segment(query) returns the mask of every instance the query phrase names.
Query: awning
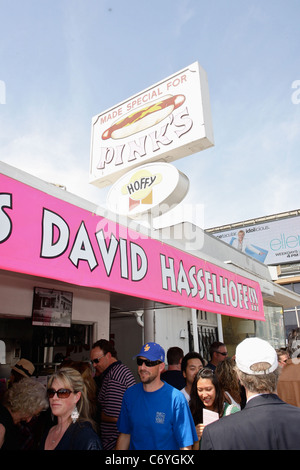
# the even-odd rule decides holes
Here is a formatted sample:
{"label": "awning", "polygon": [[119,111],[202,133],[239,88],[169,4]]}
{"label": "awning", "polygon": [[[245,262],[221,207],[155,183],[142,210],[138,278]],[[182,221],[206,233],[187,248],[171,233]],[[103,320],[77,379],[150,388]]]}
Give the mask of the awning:
{"label": "awning", "polygon": [[161,241],[150,237],[130,227],[109,219],[108,215],[103,216],[69,201],[70,197],[62,190],[59,197],[52,196],[49,185],[38,180],[36,187],[27,176],[25,182],[16,177],[1,173],[0,180],[0,269],[63,281],[72,284],[95,288],[170,304],[208,311],[238,317],[259,320],[264,320],[263,300],[259,282],[250,277],[239,274]]}

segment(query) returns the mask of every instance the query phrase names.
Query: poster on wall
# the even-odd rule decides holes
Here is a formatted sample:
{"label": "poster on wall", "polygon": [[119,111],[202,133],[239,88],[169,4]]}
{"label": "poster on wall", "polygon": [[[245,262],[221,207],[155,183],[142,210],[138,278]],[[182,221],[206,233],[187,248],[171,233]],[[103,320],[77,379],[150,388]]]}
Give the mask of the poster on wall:
{"label": "poster on wall", "polygon": [[71,292],[35,287],[34,290],[32,317],[32,325],[47,326],[70,327],[71,326],[72,312],[72,299],[73,295]]}
{"label": "poster on wall", "polygon": [[227,243],[239,250],[265,264],[270,265],[276,265],[297,262],[300,260],[300,217],[296,216],[266,223],[232,229],[220,232],[213,233],[214,236]]}

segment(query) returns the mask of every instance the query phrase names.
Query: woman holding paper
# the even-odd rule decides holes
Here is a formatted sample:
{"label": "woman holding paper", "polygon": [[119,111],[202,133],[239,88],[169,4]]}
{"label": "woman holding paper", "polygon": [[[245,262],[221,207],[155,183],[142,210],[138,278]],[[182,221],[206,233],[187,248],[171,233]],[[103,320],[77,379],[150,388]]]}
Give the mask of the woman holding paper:
{"label": "woman holding paper", "polygon": [[224,416],[240,411],[239,407],[229,404],[226,400],[226,396],[224,391],[221,387],[217,377],[212,370],[208,368],[204,368],[199,371],[196,376],[193,383],[191,393],[190,407],[198,435],[199,441],[194,447],[194,449],[199,449],[199,445],[202,435],[204,427],[214,421]]}

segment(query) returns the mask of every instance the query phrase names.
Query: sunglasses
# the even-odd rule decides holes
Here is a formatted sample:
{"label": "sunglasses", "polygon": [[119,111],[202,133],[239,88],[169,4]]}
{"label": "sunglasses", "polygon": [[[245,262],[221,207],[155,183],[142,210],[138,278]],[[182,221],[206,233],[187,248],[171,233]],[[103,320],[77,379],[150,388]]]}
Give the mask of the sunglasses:
{"label": "sunglasses", "polygon": [[216,351],[217,353],[223,355],[221,356],[226,356],[229,354],[226,352],[222,352]]}
{"label": "sunglasses", "polygon": [[105,356],[105,354],[103,354],[97,358],[91,360],[91,363],[92,365],[95,364],[93,363],[98,364],[101,358]]}
{"label": "sunglasses", "polygon": [[161,363],[161,361],[159,360],[153,361],[145,359],[139,358],[137,358],[137,365],[140,366],[144,363],[147,367],[153,367]]}
{"label": "sunglasses", "polygon": [[63,389],[55,390],[51,388],[49,389],[47,389],[47,394],[48,398],[53,398],[57,393],[57,397],[61,399],[64,399],[69,398],[70,394],[75,392],[68,389]]}

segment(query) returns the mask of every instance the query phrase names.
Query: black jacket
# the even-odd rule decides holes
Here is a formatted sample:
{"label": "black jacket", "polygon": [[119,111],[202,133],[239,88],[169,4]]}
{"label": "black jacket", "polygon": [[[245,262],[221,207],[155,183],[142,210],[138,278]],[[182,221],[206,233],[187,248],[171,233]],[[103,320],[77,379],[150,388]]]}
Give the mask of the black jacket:
{"label": "black jacket", "polygon": [[5,427],[5,433],[4,442],[0,450],[20,450],[20,442],[19,438],[18,429],[16,425],[14,425],[13,419],[6,407],[0,404],[0,423]]}
{"label": "black jacket", "polygon": [[[89,422],[83,422],[77,421],[76,423],[72,423],[66,431],[56,447],[55,450],[102,450],[102,446],[101,441]],[[46,441],[47,434],[46,434],[41,444],[41,449],[44,449],[45,439]]]}

